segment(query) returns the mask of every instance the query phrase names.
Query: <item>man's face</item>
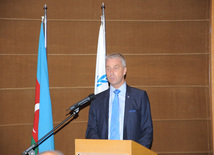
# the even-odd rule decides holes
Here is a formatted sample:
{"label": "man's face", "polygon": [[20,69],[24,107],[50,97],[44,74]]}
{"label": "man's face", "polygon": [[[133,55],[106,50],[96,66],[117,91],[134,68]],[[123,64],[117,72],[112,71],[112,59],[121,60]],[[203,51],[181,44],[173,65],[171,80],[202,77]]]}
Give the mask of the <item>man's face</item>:
{"label": "man's face", "polygon": [[124,81],[124,75],[126,74],[127,68],[122,66],[122,62],[121,59],[117,58],[113,58],[115,59],[108,59],[106,62],[106,70],[107,78],[110,84],[116,89],[117,89],[121,86],[123,85]]}

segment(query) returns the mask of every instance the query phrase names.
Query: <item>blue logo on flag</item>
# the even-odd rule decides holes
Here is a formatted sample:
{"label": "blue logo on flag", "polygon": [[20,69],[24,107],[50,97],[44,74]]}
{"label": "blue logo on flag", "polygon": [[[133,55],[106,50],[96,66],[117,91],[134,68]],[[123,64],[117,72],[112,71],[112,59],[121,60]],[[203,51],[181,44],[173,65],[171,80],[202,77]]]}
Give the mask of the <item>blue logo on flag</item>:
{"label": "blue logo on flag", "polygon": [[107,83],[108,81],[106,75],[107,74],[104,75],[99,78],[99,74],[97,77],[98,81],[97,79],[97,87],[101,86],[103,83]]}

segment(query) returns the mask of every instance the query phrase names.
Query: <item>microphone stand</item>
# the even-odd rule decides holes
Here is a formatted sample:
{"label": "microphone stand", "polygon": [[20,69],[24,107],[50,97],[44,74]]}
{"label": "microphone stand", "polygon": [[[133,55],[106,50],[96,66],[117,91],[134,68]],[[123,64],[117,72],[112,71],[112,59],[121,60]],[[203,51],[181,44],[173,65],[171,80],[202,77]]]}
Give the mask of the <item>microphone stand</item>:
{"label": "microphone stand", "polygon": [[[54,128],[44,136],[35,143],[32,145],[21,154],[22,155],[35,155],[35,153],[34,149],[44,142],[46,140],[55,133],[56,133],[56,129],[58,131],[57,129],[59,128],[68,124],[68,120],[70,120],[70,118],[74,116],[74,118],[76,117],[79,112],[79,108],[78,106],[75,110],[74,108],[72,115],[71,113],[70,111],[69,114],[71,114],[70,116],[69,116]],[[66,123],[67,121],[67,124]]]}

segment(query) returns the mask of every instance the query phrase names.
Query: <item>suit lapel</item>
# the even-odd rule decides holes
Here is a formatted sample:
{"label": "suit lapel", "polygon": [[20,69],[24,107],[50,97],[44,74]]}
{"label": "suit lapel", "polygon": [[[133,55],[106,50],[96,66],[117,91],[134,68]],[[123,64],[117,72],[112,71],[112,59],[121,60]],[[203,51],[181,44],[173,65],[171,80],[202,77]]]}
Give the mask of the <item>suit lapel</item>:
{"label": "suit lapel", "polygon": [[106,90],[106,93],[103,100],[104,100],[104,105],[103,109],[104,107],[103,112],[105,113],[104,116],[105,116],[104,121],[105,121],[104,124],[105,127],[102,129],[106,130],[104,131],[105,135],[105,138],[108,139],[108,125],[109,111],[109,93],[110,89],[109,88],[107,92]]}
{"label": "suit lapel", "polygon": [[122,131],[124,131],[123,135],[127,133],[124,132],[126,131],[127,121],[129,113],[129,111],[131,107],[130,108],[131,104],[131,101],[130,103],[131,98],[130,93],[131,95],[130,88],[127,84],[126,92],[125,105],[124,123],[124,130]]}

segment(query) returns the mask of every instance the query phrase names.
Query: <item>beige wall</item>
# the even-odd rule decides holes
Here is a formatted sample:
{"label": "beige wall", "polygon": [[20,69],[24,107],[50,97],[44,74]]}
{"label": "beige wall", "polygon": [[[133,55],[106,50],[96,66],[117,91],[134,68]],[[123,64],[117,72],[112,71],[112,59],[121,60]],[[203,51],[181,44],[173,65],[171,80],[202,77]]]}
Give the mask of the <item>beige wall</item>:
{"label": "beige wall", "polygon": [[[124,54],[127,60],[128,69],[127,84],[147,91],[150,99],[154,128],[154,140],[152,150],[162,155],[167,154],[194,154],[207,155],[212,153],[211,122],[210,81],[210,61],[211,57],[210,50],[210,18],[211,0],[116,0],[110,1],[102,0],[60,0],[33,1],[25,0],[0,0],[0,6],[0,90],[0,150],[3,155],[20,154],[30,146],[33,118],[37,59],[40,25],[40,18],[44,13],[43,7],[46,2],[48,9],[48,59],[50,90],[53,109],[54,126],[58,124],[65,118],[66,110],[70,106],[93,92],[97,42],[100,23],[101,3],[105,1],[107,53],[120,52]],[[55,148],[67,154],[74,154],[74,139],[84,138],[87,123],[88,107],[80,111],[79,117],[55,135]]]}

